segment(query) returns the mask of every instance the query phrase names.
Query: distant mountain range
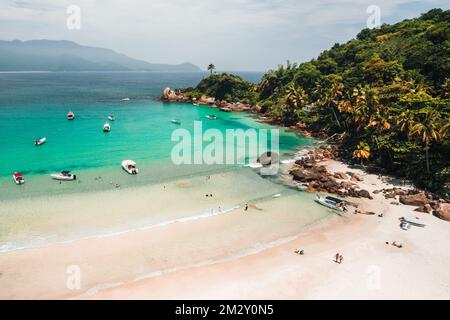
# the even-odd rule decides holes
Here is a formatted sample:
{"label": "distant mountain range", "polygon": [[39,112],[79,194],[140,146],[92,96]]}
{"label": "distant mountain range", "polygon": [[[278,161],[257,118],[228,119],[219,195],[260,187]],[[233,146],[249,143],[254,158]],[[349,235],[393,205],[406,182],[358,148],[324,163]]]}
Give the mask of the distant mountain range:
{"label": "distant mountain range", "polygon": [[10,41],[0,41],[0,71],[149,71],[172,72],[189,72],[202,71],[199,67],[190,63],[186,63],[174,65],[166,64],[153,64],[145,61],[134,59],[109,49],[91,47],[83,46],[71,41],[37,40],[23,41],[18,40]]}

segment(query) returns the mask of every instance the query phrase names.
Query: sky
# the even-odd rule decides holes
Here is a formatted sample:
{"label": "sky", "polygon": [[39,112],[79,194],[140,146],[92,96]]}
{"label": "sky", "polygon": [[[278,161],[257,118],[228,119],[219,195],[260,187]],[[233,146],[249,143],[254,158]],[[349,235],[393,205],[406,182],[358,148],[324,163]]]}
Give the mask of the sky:
{"label": "sky", "polygon": [[[432,8],[450,9],[450,1],[432,0],[223,0],[0,0],[0,40],[31,40],[36,39],[71,40],[83,45],[108,48],[135,58],[154,63],[175,63],[191,62],[204,69],[211,62],[220,70],[238,71],[265,71],[287,61],[298,62],[308,61],[337,42],[342,43],[351,39],[362,29],[366,27],[369,16],[367,9],[371,4],[380,7],[380,23],[394,23],[404,19],[416,17]],[[80,28],[69,29],[66,22],[72,15],[66,11],[73,4],[80,9]]]}

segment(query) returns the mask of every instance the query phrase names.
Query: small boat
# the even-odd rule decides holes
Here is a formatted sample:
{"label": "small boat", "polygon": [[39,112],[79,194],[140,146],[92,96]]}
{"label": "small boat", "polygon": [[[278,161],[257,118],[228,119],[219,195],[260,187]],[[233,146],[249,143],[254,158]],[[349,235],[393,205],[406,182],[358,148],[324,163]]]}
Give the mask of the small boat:
{"label": "small boat", "polygon": [[109,115],[108,118],[109,121],[115,121],[115,117],[113,115]]}
{"label": "small boat", "polygon": [[409,222],[403,221],[402,221],[400,225],[401,229],[407,231],[411,228],[411,224]]}
{"label": "small boat", "polygon": [[39,146],[45,143],[46,143],[46,138],[44,137],[42,138],[40,138],[34,141],[34,144],[37,146]]}
{"label": "small boat", "polygon": [[317,193],[315,200],[318,203],[329,208],[340,211],[345,211],[347,210],[345,206],[346,201],[330,196],[322,197],[318,194]]}
{"label": "small boat", "polygon": [[408,220],[403,217],[402,217],[398,220],[400,220],[402,224],[403,223],[408,224],[412,226],[424,228],[427,225],[419,223],[418,223],[411,221]]}
{"label": "small boat", "polygon": [[111,130],[110,124],[109,123],[105,123],[103,127],[103,132],[110,132]]}
{"label": "small boat", "polygon": [[66,181],[71,181],[76,180],[76,175],[71,173],[70,171],[63,171],[60,173],[55,173],[50,175],[53,179],[57,180]]}
{"label": "small boat", "polygon": [[217,119],[217,116],[213,115],[207,115],[206,118],[213,120]]}
{"label": "small boat", "polygon": [[181,121],[177,119],[172,119],[171,122],[175,124],[179,124],[177,125],[181,124]]}
{"label": "small boat", "polygon": [[130,98],[126,97],[126,98],[121,99],[121,101],[130,101]]}
{"label": "small boat", "polygon": [[21,185],[25,183],[25,180],[22,174],[18,172],[14,172],[13,177],[14,182],[18,185]]}
{"label": "small boat", "polygon": [[128,173],[132,175],[136,175],[139,171],[135,162],[131,160],[124,160],[122,163],[122,168]]}
{"label": "small boat", "polygon": [[199,106],[201,104],[197,103],[193,103],[194,106]]}
{"label": "small boat", "polygon": [[69,113],[68,111],[67,118],[69,120],[74,120],[75,116],[74,112],[70,111]]}

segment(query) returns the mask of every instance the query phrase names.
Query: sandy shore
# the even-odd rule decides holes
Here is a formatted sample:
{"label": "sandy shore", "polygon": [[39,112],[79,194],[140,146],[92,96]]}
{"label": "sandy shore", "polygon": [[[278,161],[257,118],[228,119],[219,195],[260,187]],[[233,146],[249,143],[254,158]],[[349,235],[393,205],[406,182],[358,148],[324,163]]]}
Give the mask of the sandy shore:
{"label": "sandy shore", "polygon": [[[259,253],[223,263],[192,268],[137,281],[101,291],[91,297],[98,299],[256,299],[450,299],[450,274],[447,269],[450,264],[450,224],[430,215],[413,211],[413,207],[392,204],[380,194],[376,194],[373,200],[361,199],[350,199],[358,204],[359,209],[381,213],[384,217],[348,214],[342,217],[336,217],[303,230],[295,240]],[[350,169],[338,161],[329,161],[324,164],[330,172],[357,172],[364,180],[359,186],[369,191],[392,186],[373,175],[366,174],[360,170]],[[415,227],[408,231],[400,230],[398,218],[403,216],[427,225],[424,229]],[[333,259],[337,251],[345,257],[342,264],[335,263]],[[304,257],[294,254],[295,248],[302,248],[306,251]],[[403,245],[402,249],[392,245],[393,240]]]}
{"label": "sandy shore", "polygon": [[[346,299],[450,299],[450,274],[447,269],[450,264],[450,224],[430,215],[413,211],[413,207],[392,204],[380,194],[374,194],[374,199],[348,199],[364,211],[373,211],[384,216],[347,213],[327,218],[307,227],[300,227],[303,223],[300,216],[291,213],[296,210],[307,212],[317,208],[314,202],[284,194],[279,198],[257,204],[259,208],[244,212],[242,207],[228,214],[168,225],[161,228],[135,231],[119,235],[81,240],[0,254],[0,298],[7,299],[19,298],[72,299]],[[330,172],[357,172],[364,180],[358,184],[368,191],[392,186],[376,176],[352,169],[337,161],[323,162]],[[425,228],[414,227],[408,231],[400,230],[398,218],[402,216],[426,224]],[[70,288],[71,270],[72,265],[80,270],[80,287]],[[332,261],[337,251],[345,257],[342,265]],[[293,252],[299,247],[306,251],[301,257]],[[403,244],[401,249],[393,246],[392,241]]]}

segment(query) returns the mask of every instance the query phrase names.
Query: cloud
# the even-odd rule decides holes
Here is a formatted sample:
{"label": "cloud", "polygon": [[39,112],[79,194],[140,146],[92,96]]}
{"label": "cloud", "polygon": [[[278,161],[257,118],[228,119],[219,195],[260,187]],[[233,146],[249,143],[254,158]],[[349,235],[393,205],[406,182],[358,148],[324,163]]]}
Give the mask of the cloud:
{"label": "cloud", "polygon": [[[154,62],[164,62],[173,63],[191,61],[203,66],[213,61],[220,69],[266,69],[286,60],[299,61],[311,58],[334,43],[348,40],[364,27],[367,17],[366,8],[373,3],[381,8],[382,22],[399,21],[406,16],[417,15],[423,10],[438,6],[443,7],[448,6],[445,1],[435,0],[360,0],[220,0],[153,0],[149,1],[133,0],[60,0],[56,2],[51,0],[5,0],[0,5],[0,39],[66,39],[93,46],[108,47],[131,56]],[[67,30],[66,25],[67,14],[66,10],[69,5],[78,5],[81,9],[81,30]]]}

